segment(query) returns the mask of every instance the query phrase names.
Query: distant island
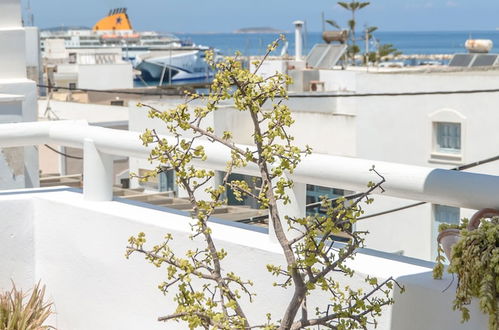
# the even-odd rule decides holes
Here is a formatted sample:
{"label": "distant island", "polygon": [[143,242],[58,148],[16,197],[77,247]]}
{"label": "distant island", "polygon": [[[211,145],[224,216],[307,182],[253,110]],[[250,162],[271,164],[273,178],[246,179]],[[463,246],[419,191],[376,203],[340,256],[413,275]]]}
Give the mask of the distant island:
{"label": "distant island", "polygon": [[234,31],[234,33],[238,34],[242,34],[261,33],[270,33],[274,34],[281,33],[285,33],[286,31],[276,29],[268,27],[253,27],[249,28],[242,28]]}

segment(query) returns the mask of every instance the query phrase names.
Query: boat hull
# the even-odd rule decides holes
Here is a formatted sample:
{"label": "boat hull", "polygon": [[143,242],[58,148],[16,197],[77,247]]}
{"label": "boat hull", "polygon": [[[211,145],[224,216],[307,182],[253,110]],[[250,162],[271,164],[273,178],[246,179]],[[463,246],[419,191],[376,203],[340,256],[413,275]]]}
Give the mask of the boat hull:
{"label": "boat hull", "polygon": [[176,83],[184,81],[208,81],[213,77],[214,73],[210,66],[206,63],[204,54],[205,50],[193,50],[184,52],[178,51],[163,52],[160,54],[148,54],[139,59],[136,64],[135,69],[141,72],[140,80],[150,83],[161,84]]}

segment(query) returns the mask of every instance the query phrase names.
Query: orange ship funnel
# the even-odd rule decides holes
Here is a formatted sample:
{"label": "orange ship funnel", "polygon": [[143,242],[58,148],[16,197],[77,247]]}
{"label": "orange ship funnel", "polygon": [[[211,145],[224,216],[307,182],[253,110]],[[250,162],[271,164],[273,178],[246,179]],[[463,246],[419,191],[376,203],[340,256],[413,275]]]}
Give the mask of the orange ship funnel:
{"label": "orange ship funnel", "polygon": [[102,30],[106,31],[123,30],[133,30],[132,26],[128,17],[126,8],[118,8],[110,10],[108,16],[102,19],[95,24],[92,31],[97,31]]}

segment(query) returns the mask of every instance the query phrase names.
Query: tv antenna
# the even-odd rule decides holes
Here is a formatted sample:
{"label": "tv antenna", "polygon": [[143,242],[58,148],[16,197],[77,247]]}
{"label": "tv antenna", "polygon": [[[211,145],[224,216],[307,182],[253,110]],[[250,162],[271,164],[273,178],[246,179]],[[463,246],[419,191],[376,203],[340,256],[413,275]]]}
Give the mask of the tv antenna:
{"label": "tv antenna", "polygon": [[28,0],[26,10],[26,16],[27,14],[26,21],[26,26],[34,26],[34,15],[31,8],[31,2],[32,1]]}

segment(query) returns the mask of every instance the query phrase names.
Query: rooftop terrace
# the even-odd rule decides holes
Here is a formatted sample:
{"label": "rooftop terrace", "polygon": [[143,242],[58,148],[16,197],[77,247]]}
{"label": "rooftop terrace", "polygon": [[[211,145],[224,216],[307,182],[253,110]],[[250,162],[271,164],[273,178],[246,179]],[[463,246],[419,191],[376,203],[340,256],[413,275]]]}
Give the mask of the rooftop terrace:
{"label": "rooftop terrace", "polygon": [[[61,122],[3,124],[0,133],[0,147],[35,145],[49,143],[84,148],[84,191],[60,187],[0,192],[0,260],[3,266],[0,270],[0,287],[8,287],[12,278],[20,287],[29,288],[40,279],[47,285],[48,295],[55,304],[56,313],[50,321],[59,329],[138,329],[178,329],[178,323],[157,323],[156,318],[175,308],[172,300],[164,297],[156,288],[165,271],[148,266],[141,258],[124,259],[127,238],[143,230],[151,240],[157,241],[167,232],[175,236],[173,248],[180,252],[197,245],[199,241],[190,242],[190,216],[182,210],[114,197],[111,171],[112,155],[146,157],[149,151],[141,145],[136,133],[89,126],[82,122]],[[310,183],[342,187],[359,191],[372,179],[370,169],[373,165],[386,178],[385,195],[470,208],[498,207],[499,177],[495,176],[315,154],[307,158],[296,170],[292,178],[299,184]],[[460,314],[451,309],[456,281],[449,276],[439,281],[431,279],[432,263],[364,248],[350,264],[357,276],[341,279],[342,284],[357,287],[364,287],[363,275],[377,276],[381,279],[392,277],[407,288],[404,294],[394,293],[395,304],[384,311],[378,329],[486,329],[486,317],[478,312],[474,303],[470,323],[460,324]],[[217,245],[230,253],[225,267],[254,280],[257,297],[249,311],[251,321],[262,321],[267,311],[279,316],[289,293],[272,286],[273,279],[265,268],[265,264],[283,264],[282,252],[266,229],[225,220],[216,215],[212,222],[213,235]],[[214,145],[205,143],[209,159],[201,164],[205,167],[223,170],[228,155]],[[309,307],[312,311],[315,304],[327,304],[327,297],[316,295]],[[247,168],[244,173],[255,174],[255,169]]]}

